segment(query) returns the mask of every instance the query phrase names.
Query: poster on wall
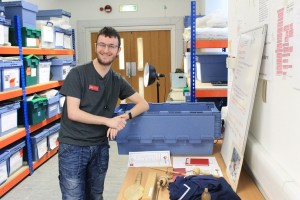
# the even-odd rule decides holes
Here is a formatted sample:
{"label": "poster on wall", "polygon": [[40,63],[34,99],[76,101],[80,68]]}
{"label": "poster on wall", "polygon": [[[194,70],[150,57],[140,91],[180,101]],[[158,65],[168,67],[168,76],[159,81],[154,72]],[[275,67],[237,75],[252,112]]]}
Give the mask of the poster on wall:
{"label": "poster on wall", "polygon": [[241,33],[238,44],[237,57],[237,63],[233,79],[230,93],[229,106],[223,143],[221,153],[225,163],[226,164],[227,174],[234,190],[237,189],[238,182],[242,165],[244,154],[251,118],[254,101],[263,52],[267,30],[267,25],[263,25],[251,30]]}

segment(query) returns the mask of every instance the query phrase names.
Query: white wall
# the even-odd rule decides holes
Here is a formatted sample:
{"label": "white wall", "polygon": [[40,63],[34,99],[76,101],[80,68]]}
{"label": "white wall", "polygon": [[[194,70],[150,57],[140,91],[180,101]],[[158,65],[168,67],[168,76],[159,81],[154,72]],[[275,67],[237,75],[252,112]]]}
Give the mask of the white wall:
{"label": "white wall", "polygon": [[[136,30],[141,29],[160,29],[171,30],[172,48],[171,58],[172,67],[171,65],[172,71],[181,66],[183,54],[183,45],[182,36],[183,28],[182,23],[178,21],[176,25],[174,25],[178,19],[183,20],[183,16],[190,15],[190,10],[191,0],[125,0],[121,1],[115,0],[107,1],[87,0],[89,1],[75,0],[53,0],[49,1],[43,0],[26,0],[38,5],[39,10],[48,9],[56,9],[60,8],[72,13],[71,22],[72,27],[75,28],[76,34],[76,51],[78,60],[80,64],[90,60],[90,54],[89,37],[87,36],[92,30],[97,31],[104,25],[110,25],[114,24],[118,30],[131,29]],[[214,6],[209,6],[209,10],[216,10],[220,9],[227,10],[226,5],[227,0],[196,0],[197,10],[196,8],[197,14],[205,14],[209,4]],[[137,12],[119,12],[119,6],[122,4],[137,4],[138,10]],[[112,5],[112,13],[99,12],[99,8],[106,6],[104,5]],[[177,27],[178,23],[181,25]],[[215,3],[209,3],[213,1]]]}
{"label": "white wall", "polygon": [[[252,29],[262,24],[268,24],[268,32],[265,47],[264,61],[268,60],[263,67],[269,72],[264,75],[261,74],[258,84],[252,116],[247,145],[245,153],[245,161],[267,199],[275,200],[280,199],[299,199],[300,185],[300,160],[298,153],[300,150],[300,133],[299,126],[300,96],[299,83],[297,89],[294,81],[300,77],[296,72],[299,68],[300,59],[296,49],[299,44],[300,24],[294,19],[299,19],[300,1],[288,1],[282,0],[274,2],[269,0],[238,1],[234,0],[229,0],[229,37],[231,48],[228,53],[232,56],[236,56],[238,39],[237,35],[241,32]],[[277,50],[277,35],[281,32],[278,28],[278,9],[284,8],[283,25],[293,24],[293,37],[283,42],[287,45],[293,46],[293,50],[287,58],[288,64],[292,64],[292,68],[284,70],[288,73],[285,76],[276,74],[278,65],[276,50]],[[266,102],[262,102],[263,86],[263,80],[267,81],[266,94]],[[268,5],[267,9],[264,8],[263,3]],[[287,34],[283,34],[283,40]],[[264,15],[264,20],[261,19]]]}

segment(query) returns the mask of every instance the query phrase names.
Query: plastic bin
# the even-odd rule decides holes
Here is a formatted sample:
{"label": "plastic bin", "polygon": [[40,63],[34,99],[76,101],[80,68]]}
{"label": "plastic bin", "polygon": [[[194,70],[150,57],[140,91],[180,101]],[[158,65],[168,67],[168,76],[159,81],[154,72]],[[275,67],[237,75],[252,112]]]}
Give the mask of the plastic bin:
{"label": "plastic bin", "polygon": [[226,64],[227,53],[223,52],[219,52],[221,53],[201,53],[196,55],[200,63],[201,77],[201,82],[205,83],[206,82],[223,82],[228,80],[228,70]]}
{"label": "plastic bin", "polygon": [[23,62],[24,64],[26,80],[26,86],[36,85],[38,82],[38,73],[39,59],[40,61],[39,57],[38,57],[34,55],[29,55],[25,57],[24,58]]}
{"label": "plastic bin", "polygon": [[0,87],[0,91],[6,91],[15,89],[20,88],[20,69],[22,66],[22,61],[18,60],[14,61],[10,60],[0,60],[0,79],[1,83]]}
{"label": "plastic bin", "polygon": [[10,176],[20,168],[23,166],[23,149],[25,146],[25,141],[21,141],[21,142],[14,143],[3,150],[9,154],[9,156],[7,164],[8,170],[8,175]]}
{"label": "plastic bin", "polygon": [[[220,138],[221,132],[221,115],[220,113],[213,103],[195,102],[197,103],[174,103],[150,104],[150,109],[144,113],[127,122],[126,127],[119,132],[116,138],[119,154],[128,154],[129,152],[144,151],[156,151],[169,150],[172,155],[211,155],[213,152],[213,147],[214,139]],[[134,104],[121,104],[114,112],[119,115],[132,108]]]}
{"label": "plastic bin", "polygon": [[35,161],[39,160],[41,158],[46,154],[48,150],[47,141],[47,136],[49,135],[49,131],[47,129],[43,129],[36,132],[31,136],[31,140],[32,156],[32,160]]}
{"label": "plastic bin", "polygon": [[64,80],[71,69],[75,64],[72,59],[61,59],[57,58],[59,59],[52,59],[51,62],[52,62],[50,70],[51,72],[51,80]]}
{"label": "plastic bin", "polygon": [[56,95],[50,98],[47,98],[48,102],[47,109],[47,116],[45,117],[50,118],[60,113],[60,107],[59,103],[60,97],[58,92]]}
{"label": "plastic bin", "polygon": [[[46,119],[47,103],[47,98],[38,96],[39,95],[35,95],[27,98],[28,117],[28,119],[29,125],[33,125],[38,123]],[[18,124],[24,124],[23,105],[23,103],[21,103],[21,109],[19,109],[18,118]]]}
{"label": "plastic bin", "polygon": [[9,156],[8,152],[4,152],[0,153],[0,185],[4,183],[7,180],[8,176],[8,172],[7,161]]}
{"label": "plastic bin", "polygon": [[59,144],[58,139],[60,127],[60,123],[54,123],[56,124],[51,124],[51,125],[46,127],[47,131],[48,129],[47,143],[48,149],[51,150],[55,149]]}
{"label": "plastic bin", "polygon": [[61,9],[54,9],[52,10],[39,10],[37,14],[37,20],[45,20],[53,22],[58,25],[62,26],[66,25],[70,26],[70,23],[71,13],[67,11],[65,11]]}
{"label": "plastic bin", "polygon": [[38,10],[38,6],[29,2],[25,1],[11,1],[7,2],[0,2],[0,6],[4,6],[5,8],[5,17],[12,20],[12,24],[14,24],[14,16],[16,16],[16,15],[20,17],[21,26],[24,27],[32,28],[36,28],[36,15]]}
{"label": "plastic bin", "polygon": [[17,129],[17,109],[21,108],[20,107],[20,103],[18,102],[2,102],[0,105],[0,136],[2,136],[13,131]]}
{"label": "plastic bin", "polygon": [[[23,47],[31,47],[36,48],[40,46],[41,34],[41,30],[39,29],[35,29],[26,27],[22,27],[21,29],[22,35],[22,43]],[[18,44],[16,40],[15,34],[15,30],[14,28],[10,28],[9,31],[9,41],[11,42],[12,46],[18,46]]]}

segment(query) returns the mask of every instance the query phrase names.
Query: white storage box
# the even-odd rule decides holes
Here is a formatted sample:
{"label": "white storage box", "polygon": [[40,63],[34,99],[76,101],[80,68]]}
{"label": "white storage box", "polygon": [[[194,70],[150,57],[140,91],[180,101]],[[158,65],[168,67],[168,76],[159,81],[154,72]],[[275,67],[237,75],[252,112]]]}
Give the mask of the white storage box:
{"label": "white storage box", "polygon": [[39,63],[38,70],[38,82],[39,84],[46,83],[50,81],[50,71],[51,61],[43,61],[42,59]]}
{"label": "white storage box", "polygon": [[11,44],[9,42],[9,26],[11,26],[11,20],[3,18],[0,17],[0,30],[2,30],[4,31],[1,31],[0,38],[0,45],[7,45]]}
{"label": "white storage box", "polygon": [[184,73],[171,73],[171,87],[174,88],[182,88],[187,86],[187,81],[186,77]]}

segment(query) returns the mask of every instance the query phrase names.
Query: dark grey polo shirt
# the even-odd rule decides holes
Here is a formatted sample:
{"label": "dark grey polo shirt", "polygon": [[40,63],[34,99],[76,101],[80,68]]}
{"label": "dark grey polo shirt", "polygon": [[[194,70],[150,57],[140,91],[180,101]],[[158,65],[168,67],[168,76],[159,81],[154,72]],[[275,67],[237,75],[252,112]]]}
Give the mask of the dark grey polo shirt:
{"label": "dark grey polo shirt", "polygon": [[[110,118],[113,117],[115,107],[119,98],[122,100],[134,94],[136,92],[127,81],[121,77],[122,76],[111,69],[104,77],[100,76],[95,69],[91,61],[90,63],[73,68],[69,73],[65,80],[63,85],[60,90],[61,95],[70,96],[80,99],[80,109],[89,113]],[[63,143],[72,144],[83,146],[100,144],[108,142],[106,135],[108,127],[101,125],[94,125],[82,123],[70,120],[67,116],[67,103],[65,102],[62,113],[61,120],[61,126],[59,136],[59,142]]]}

